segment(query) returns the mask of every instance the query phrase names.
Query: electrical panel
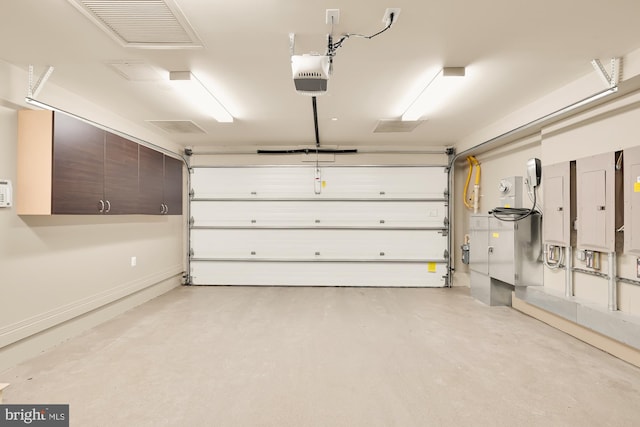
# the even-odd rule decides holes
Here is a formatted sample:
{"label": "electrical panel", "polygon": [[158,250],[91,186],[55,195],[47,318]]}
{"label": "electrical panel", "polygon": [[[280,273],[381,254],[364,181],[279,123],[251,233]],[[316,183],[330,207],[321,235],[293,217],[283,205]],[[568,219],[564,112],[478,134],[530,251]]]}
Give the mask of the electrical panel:
{"label": "electrical panel", "polygon": [[577,218],[577,244],[579,248],[589,250],[604,252],[615,252],[620,242],[617,238],[617,231],[622,225],[621,205],[622,197],[621,186],[622,182],[621,169],[616,170],[616,166],[620,153],[610,153],[602,154],[576,160]]}
{"label": "electrical panel", "polygon": [[537,212],[519,221],[502,221],[492,216],[475,215],[471,217],[470,230],[471,235],[470,246],[470,270],[515,286],[542,286],[543,264],[539,261],[542,253],[541,236],[541,216]]}
{"label": "electrical panel", "polygon": [[543,265],[539,260],[542,254],[541,235],[541,217],[539,213],[535,213],[519,221],[502,221],[494,217],[489,217],[489,276],[515,286],[539,286],[543,284]]}
{"label": "electrical panel", "polygon": [[545,244],[564,246],[575,246],[575,233],[573,226],[576,217],[575,178],[575,162],[566,162],[543,167],[542,175],[543,187],[543,240]]}
{"label": "electrical panel", "polygon": [[640,146],[623,151],[624,171],[624,253],[640,256]]}

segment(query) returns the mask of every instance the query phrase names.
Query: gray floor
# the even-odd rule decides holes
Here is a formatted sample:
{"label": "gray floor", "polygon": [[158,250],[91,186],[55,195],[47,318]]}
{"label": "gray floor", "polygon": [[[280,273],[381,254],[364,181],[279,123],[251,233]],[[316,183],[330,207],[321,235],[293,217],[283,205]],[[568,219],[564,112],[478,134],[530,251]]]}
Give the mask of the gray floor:
{"label": "gray floor", "polygon": [[5,403],[70,403],[72,426],[408,426],[640,426],[640,370],[565,334],[507,307],[487,307],[471,299],[466,289],[285,288],[239,287],[182,287],[0,375],[0,380],[13,383],[5,392]]}

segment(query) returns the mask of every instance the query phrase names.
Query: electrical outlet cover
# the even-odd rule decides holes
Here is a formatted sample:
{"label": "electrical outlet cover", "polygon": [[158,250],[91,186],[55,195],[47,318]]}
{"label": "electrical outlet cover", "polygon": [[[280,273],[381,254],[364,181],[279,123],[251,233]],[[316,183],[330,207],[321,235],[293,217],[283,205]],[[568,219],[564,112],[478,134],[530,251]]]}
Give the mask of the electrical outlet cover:
{"label": "electrical outlet cover", "polygon": [[382,21],[385,25],[389,25],[390,21],[390,16],[392,12],[394,15],[393,21],[394,25],[397,21],[401,10],[400,8],[387,8],[383,16]]}

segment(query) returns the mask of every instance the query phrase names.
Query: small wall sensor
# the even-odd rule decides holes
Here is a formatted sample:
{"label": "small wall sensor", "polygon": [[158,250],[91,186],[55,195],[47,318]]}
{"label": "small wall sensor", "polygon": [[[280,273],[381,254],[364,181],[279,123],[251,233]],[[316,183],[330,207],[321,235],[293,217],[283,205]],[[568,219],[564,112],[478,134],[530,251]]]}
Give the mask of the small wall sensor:
{"label": "small wall sensor", "polygon": [[0,180],[0,208],[5,207],[12,207],[12,185],[10,180]]}

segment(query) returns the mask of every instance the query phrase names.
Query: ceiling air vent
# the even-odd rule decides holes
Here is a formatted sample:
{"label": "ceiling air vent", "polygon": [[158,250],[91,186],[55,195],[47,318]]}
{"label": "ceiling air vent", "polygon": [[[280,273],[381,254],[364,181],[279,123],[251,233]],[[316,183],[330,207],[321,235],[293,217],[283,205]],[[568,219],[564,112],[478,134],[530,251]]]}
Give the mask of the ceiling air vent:
{"label": "ceiling air vent", "polygon": [[170,134],[194,134],[198,133],[202,134],[206,133],[202,128],[197,125],[192,121],[186,120],[148,120],[147,122],[152,124],[158,127],[164,131]]}
{"label": "ceiling air vent", "polygon": [[423,121],[412,121],[390,120],[383,119],[378,121],[376,128],[374,129],[374,133],[391,133],[412,132],[416,127],[420,125]]}
{"label": "ceiling air vent", "polygon": [[202,43],[177,5],[171,0],[67,0],[110,36],[126,47],[149,48],[186,48],[203,47]]}

